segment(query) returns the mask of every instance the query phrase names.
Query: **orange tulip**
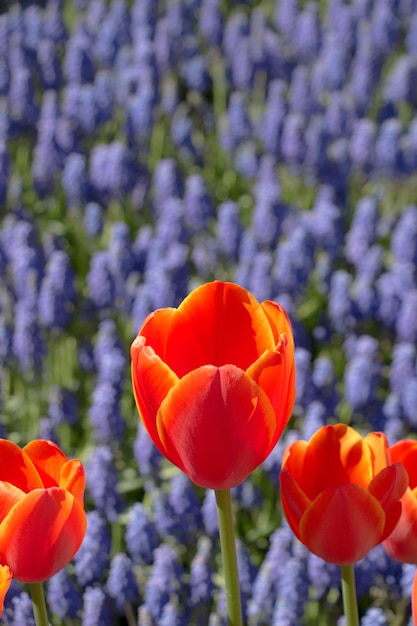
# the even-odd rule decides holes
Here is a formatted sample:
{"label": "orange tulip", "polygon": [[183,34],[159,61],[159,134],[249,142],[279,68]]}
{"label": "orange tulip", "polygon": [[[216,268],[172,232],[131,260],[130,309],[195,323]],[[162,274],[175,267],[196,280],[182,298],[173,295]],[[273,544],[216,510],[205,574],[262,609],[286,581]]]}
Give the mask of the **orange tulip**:
{"label": "orange tulip", "polygon": [[139,413],[152,440],[163,455],[182,470],[199,486],[216,489],[227,489],[238,485],[270,454],[291,415],[295,396],[294,346],[291,326],[284,309],[278,304],[271,301],[260,303],[245,289],[235,284],[216,281],[199,287],[187,296],[178,308],[159,309],[147,317],[131,347],[133,389]]}
{"label": "orange tulip", "polygon": [[370,433],[364,439],[353,429],[343,424],[321,427],[309,441],[297,441],[290,445],[284,453],[280,478],[283,509],[289,524],[298,539],[314,553],[328,562],[340,565],[350,565],[361,559],[374,547],[385,539],[393,530],[401,515],[401,498],[405,492],[408,484],[407,472],[401,463],[389,464],[387,439],[380,433]]}
{"label": "orange tulip", "polygon": [[1,615],[5,595],[9,587],[12,576],[23,582],[34,583],[47,580],[68,564],[80,546],[86,530],[86,519],[83,500],[85,481],[84,469],[78,459],[69,460],[53,442],[42,440],[32,441],[22,449],[11,441],[0,439],[0,613]]}
{"label": "orange tulip", "polygon": [[390,556],[401,562],[417,564],[417,441],[409,439],[407,440],[402,440],[393,445],[389,450],[391,462],[403,463],[408,473],[409,479],[409,486],[402,499],[402,515],[397,525],[391,534],[384,542],[384,547]]}

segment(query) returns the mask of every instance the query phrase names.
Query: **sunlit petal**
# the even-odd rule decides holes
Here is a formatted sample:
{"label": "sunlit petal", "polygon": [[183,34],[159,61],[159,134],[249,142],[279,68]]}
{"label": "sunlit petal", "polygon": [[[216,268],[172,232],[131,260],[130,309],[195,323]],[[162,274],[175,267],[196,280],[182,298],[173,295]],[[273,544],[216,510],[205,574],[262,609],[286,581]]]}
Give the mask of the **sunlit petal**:
{"label": "sunlit petal", "polygon": [[261,305],[269,321],[274,337],[275,345],[279,344],[281,340],[281,336],[285,335],[287,341],[292,352],[294,351],[294,343],[291,323],[285,309],[277,303],[273,301],[268,300],[261,303]]}
{"label": "sunlit petal", "polygon": [[373,470],[374,476],[389,464],[388,443],[386,436],[380,432],[371,432],[364,439],[366,443],[370,446],[372,458]]}
{"label": "sunlit petal", "polygon": [[59,481],[59,487],[67,490],[83,505],[85,486],[85,471],[83,466],[78,459],[73,459],[68,461],[62,466]]}
{"label": "sunlit petal", "polygon": [[[276,413],[277,419],[277,431],[281,434],[292,414],[295,397],[295,386],[292,381],[292,361],[286,352],[280,353],[265,351],[247,370],[247,374],[265,391]],[[294,388],[294,394],[288,394],[289,387]]]}

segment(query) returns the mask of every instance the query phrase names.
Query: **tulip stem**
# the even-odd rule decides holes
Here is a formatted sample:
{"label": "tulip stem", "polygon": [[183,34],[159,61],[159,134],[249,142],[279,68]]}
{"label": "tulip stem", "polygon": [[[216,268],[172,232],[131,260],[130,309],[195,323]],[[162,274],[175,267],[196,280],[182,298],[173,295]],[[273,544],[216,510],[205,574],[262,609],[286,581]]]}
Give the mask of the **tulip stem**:
{"label": "tulip stem", "polygon": [[223,567],[225,583],[226,601],[228,626],[243,626],[242,616],[241,601],[236,547],[233,515],[230,489],[215,490],[219,526],[220,544],[222,555]]}
{"label": "tulip stem", "polygon": [[359,626],[359,619],[355,580],[354,565],[352,564],[347,565],[341,566],[341,577],[342,589],[343,603],[346,622],[346,626]]}
{"label": "tulip stem", "polygon": [[48,626],[49,624],[45,601],[44,592],[42,583],[29,583],[28,586],[31,595],[34,615],[36,626]]}

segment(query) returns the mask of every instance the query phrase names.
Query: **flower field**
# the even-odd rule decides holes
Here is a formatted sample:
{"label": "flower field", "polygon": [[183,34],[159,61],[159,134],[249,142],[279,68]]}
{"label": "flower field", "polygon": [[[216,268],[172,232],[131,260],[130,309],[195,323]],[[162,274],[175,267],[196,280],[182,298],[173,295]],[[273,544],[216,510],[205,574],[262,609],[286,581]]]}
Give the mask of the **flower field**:
{"label": "flower field", "polygon": [[[271,454],[247,480],[233,490],[244,623],[251,626],[344,626],[339,569],[309,552],[294,536],[283,518],[278,479],[283,451],[293,440],[309,439],[320,426],[342,422],[361,432],[383,431],[391,444],[417,433],[417,0],[84,0],[6,1],[0,2],[0,436],[23,446],[35,438],[50,439],[86,466],[87,534],[72,562],[44,585],[52,626],[226,626],[226,615],[214,491],[198,488],[159,453],[139,420],[132,390],[129,349],[147,314],[156,309],[177,306],[195,287],[216,279],[238,283],[260,300],[275,300],[286,308],[294,329],[297,395],[292,419]],[[415,566],[394,561],[380,544],[355,565],[361,626],[409,626],[410,596]],[[30,596],[15,579],[7,595],[1,624],[34,625]]]}

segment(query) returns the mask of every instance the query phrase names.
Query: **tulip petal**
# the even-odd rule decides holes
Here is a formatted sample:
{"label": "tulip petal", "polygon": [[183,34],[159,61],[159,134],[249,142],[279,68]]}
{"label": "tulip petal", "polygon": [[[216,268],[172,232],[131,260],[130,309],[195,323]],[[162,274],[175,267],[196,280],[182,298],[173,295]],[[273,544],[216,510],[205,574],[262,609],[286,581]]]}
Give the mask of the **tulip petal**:
{"label": "tulip petal", "polygon": [[47,489],[37,489],[24,496],[10,511],[0,525],[0,562],[7,563],[16,578],[23,582],[40,582],[48,579],[68,564],[80,546],[86,530],[86,517],[83,507],[68,491],[55,487]]}
{"label": "tulip petal", "polygon": [[296,395],[296,372],[295,363],[293,357],[291,357],[291,362],[289,367],[287,371],[288,378],[287,379],[287,396],[285,404],[288,408],[289,411],[291,406],[291,415],[295,403]]}
{"label": "tulip petal", "polygon": [[377,499],[385,511],[388,511],[395,502],[400,500],[405,493],[408,486],[408,475],[404,466],[400,463],[395,463],[384,468],[373,478],[368,487],[369,492]]}
{"label": "tulip petal", "polygon": [[21,498],[25,496],[25,492],[11,484],[4,481],[0,481],[0,524],[7,515],[11,509]]}
{"label": "tulip petal", "polygon": [[389,464],[389,458],[388,449],[389,445],[386,436],[380,432],[372,432],[367,434],[364,440],[370,446],[373,466],[373,475],[376,475]]}
{"label": "tulip petal", "polygon": [[83,505],[84,500],[85,482],[85,471],[83,466],[78,459],[73,459],[68,461],[62,466],[59,481],[59,487],[67,490]]}
{"label": "tulip petal", "polygon": [[14,443],[8,440],[0,439],[0,481],[5,481],[16,486],[23,491],[26,492],[36,488],[43,488],[42,480],[32,461],[22,449]]}
{"label": "tulip petal", "polygon": [[143,422],[152,440],[161,452],[163,452],[156,426],[156,416],[162,402],[165,398],[171,388],[178,383],[178,378],[166,364],[157,356],[152,348],[145,345],[145,339],[139,335],[133,343],[131,348],[132,368],[132,379],[134,394],[139,412]]}
{"label": "tulip petal", "polygon": [[282,459],[282,469],[287,469],[294,478],[297,483],[301,480],[303,475],[304,461],[305,454],[309,443],[304,440],[296,440],[289,445],[284,451]]}
{"label": "tulip petal", "polygon": [[232,365],[226,365],[219,368],[212,366],[202,367],[183,377],[171,390],[160,408],[157,418],[157,426],[166,456],[181,468],[198,486],[216,489],[224,489],[238,485],[265,459],[273,447],[276,428],[275,414],[266,395],[244,371]]}
{"label": "tulip petal", "polygon": [[277,439],[278,439],[289,420],[293,410],[295,399],[295,371],[293,353],[289,354],[286,346],[284,346],[281,353],[266,351],[247,369],[247,373],[266,393],[276,413],[277,419]]}
{"label": "tulip petal", "polygon": [[364,489],[356,484],[346,483],[339,486],[331,487],[322,492],[312,503],[301,520],[299,530],[302,542],[314,553],[328,562],[338,565],[352,564],[362,558],[374,547],[378,544],[384,527],[385,517],[384,511],[375,498]]}
{"label": "tulip petal", "polygon": [[311,439],[306,450],[303,465],[300,476],[294,476],[308,497],[312,500],[327,488],[349,482],[355,483],[366,488],[373,477],[372,473],[371,452],[369,447],[355,430],[343,424],[331,425],[318,429]]}
{"label": "tulip petal", "polygon": [[7,565],[0,565],[0,618],[3,611],[4,602],[6,594],[10,586],[13,575],[12,572]]}
{"label": "tulip petal", "polygon": [[275,346],[274,336],[268,319],[261,306],[251,294],[239,285],[215,281],[201,286],[190,293],[180,305],[168,335],[166,343],[165,361],[179,377],[197,368],[208,364],[220,367],[226,364],[233,364],[245,371],[266,349],[274,350]]}
{"label": "tulip petal", "polygon": [[144,344],[151,347],[157,356],[179,377],[183,376],[187,372],[200,366],[204,353],[197,332],[195,323],[187,328],[186,321],[181,316],[177,309],[168,308],[157,310],[148,316],[137,338],[134,342],[132,348],[137,348],[140,336],[145,338]]}
{"label": "tulip petal", "polygon": [[288,470],[284,468],[280,473],[281,498],[284,512],[289,525],[296,536],[300,539],[299,526],[302,518],[306,510],[310,506],[311,502],[300,488]]}
{"label": "tulip petal", "polygon": [[407,489],[401,501],[402,509],[400,519],[384,541],[384,547],[388,554],[397,560],[403,563],[412,563],[417,564],[417,496],[409,489]]}
{"label": "tulip petal", "polygon": [[177,310],[177,309],[168,306],[167,308],[159,309],[149,314],[144,321],[137,337],[144,337],[146,345],[151,346],[155,352],[163,361],[165,361],[166,351],[166,341],[171,329]]}
{"label": "tulip petal", "polygon": [[402,511],[402,503],[399,501],[393,504],[385,514],[385,525],[382,533],[380,538],[380,542],[382,542],[393,532],[399,521],[401,517]]}
{"label": "tulip petal", "polygon": [[417,488],[417,440],[406,439],[399,441],[389,448],[389,454],[392,463],[399,462],[403,463],[409,475],[409,484],[411,489]]}
{"label": "tulip petal", "polygon": [[41,478],[45,488],[59,485],[59,479],[62,466],[68,461],[67,457],[54,442],[45,440],[35,440],[28,443],[23,450],[31,460],[35,466]]}
{"label": "tulip petal", "polygon": [[291,323],[285,309],[277,303],[273,301],[268,300],[261,303],[262,308],[266,315],[270,324],[274,336],[275,346],[279,343],[282,335],[285,335],[291,351],[294,352],[294,343]]}

